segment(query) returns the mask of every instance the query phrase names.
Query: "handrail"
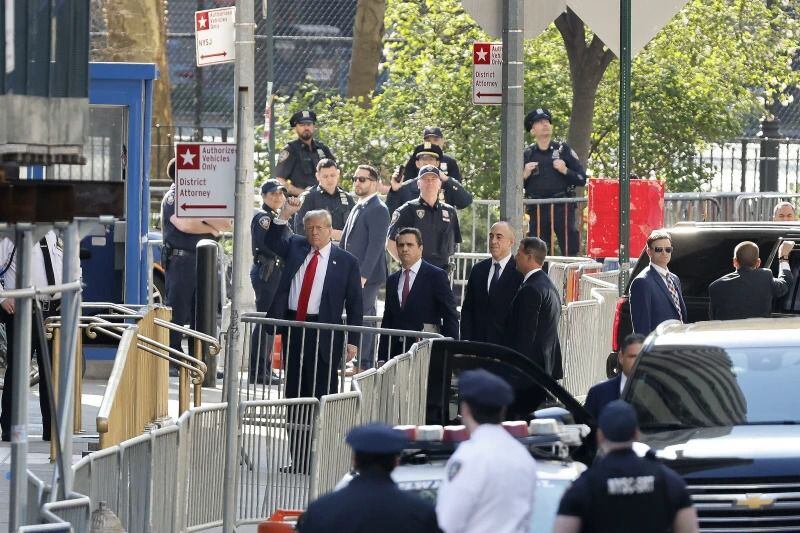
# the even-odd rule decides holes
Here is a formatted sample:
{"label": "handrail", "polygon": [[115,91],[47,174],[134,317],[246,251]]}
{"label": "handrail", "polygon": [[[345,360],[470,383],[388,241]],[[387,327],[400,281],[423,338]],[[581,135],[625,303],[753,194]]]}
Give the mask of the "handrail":
{"label": "handrail", "polygon": [[107,389],[108,393],[104,395],[96,418],[98,431],[100,432],[101,442],[101,447],[103,447],[103,434],[108,433],[108,420],[122,380],[126,359],[130,353],[133,337],[136,333],[138,329],[135,325],[133,328],[127,329],[123,333],[120,339],[120,344],[116,355],[115,364],[109,379]]}
{"label": "handrail", "polygon": [[209,344],[209,350],[212,355],[217,355],[221,349],[218,339],[209,335],[181,326],[175,324],[171,322],[156,318],[154,321],[155,324],[170,330],[179,332],[185,335],[201,341],[203,341]]}
{"label": "handrail", "polygon": [[69,282],[69,283],[50,285],[43,287],[34,287],[16,289],[0,290],[0,298],[31,298],[36,296],[49,295],[66,292],[75,292],[80,291],[82,287],[80,281]]}
{"label": "handrail", "polygon": [[[276,319],[264,316],[264,313],[259,313],[249,312],[241,314],[241,321],[281,327],[297,327],[301,328],[311,326],[315,329],[331,331],[339,331],[351,333],[365,333],[398,336],[404,336],[409,334],[409,330],[405,330],[384,328],[377,328],[365,326],[346,325],[340,324],[316,323],[310,324],[305,322],[281,319]],[[413,336],[422,339],[428,339],[445,338],[441,334],[432,332],[414,331]]]}

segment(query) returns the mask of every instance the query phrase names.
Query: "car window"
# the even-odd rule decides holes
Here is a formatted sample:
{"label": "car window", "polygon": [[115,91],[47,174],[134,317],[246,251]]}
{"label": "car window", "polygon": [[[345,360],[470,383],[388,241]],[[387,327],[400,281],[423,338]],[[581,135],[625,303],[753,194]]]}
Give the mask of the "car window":
{"label": "car window", "polygon": [[642,354],[625,397],[636,407],[642,431],[671,427],[709,427],[746,424],[760,424],[778,421],[782,423],[800,423],[800,404],[796,385],[800,380],[800,346],[766,347],[759,346],[727,348],[711,346],[659,346]]}

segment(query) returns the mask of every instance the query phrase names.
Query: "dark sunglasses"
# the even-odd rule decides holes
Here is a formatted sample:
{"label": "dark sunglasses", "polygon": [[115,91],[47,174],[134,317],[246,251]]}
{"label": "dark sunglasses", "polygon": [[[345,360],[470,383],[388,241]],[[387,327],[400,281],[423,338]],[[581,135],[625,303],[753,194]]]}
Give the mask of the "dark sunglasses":
{"label": "dark sunglasses", "polygon": [[353,176],[353,181],[363,183],[369,181],[373,181],[372,178],[363,176]]}
{"label": "dark sunglasses", "polygon": [[666,246],[668,247],[655,247],[651,248],[656,252],[654,253],[660,253],[664,252],[668,253],[672,253],[674,247],[670,246]]}

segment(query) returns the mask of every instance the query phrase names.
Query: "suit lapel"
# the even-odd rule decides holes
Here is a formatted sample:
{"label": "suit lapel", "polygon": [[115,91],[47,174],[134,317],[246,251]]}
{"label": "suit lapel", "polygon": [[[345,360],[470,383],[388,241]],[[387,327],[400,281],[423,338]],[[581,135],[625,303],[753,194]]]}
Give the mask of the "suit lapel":
{"label": "suit lapel", "polygon": [[675,307],[673,302],[672,297],[666,285],[666,280],[655,269],[651,267],[648,275],[652,276],[653,281],[661,290],[661,291],[667,299],[670,304]]}
{"label": "suit lapel", "polygon": [[[339,283],[343,278],[338,273],[340,267],[338,259],[340,250],[335,246],[331,245],[323,288],[321,297],[321,301],[325,301],[328,294],[331,289],[331,283]],[[332,281],[334,280],[340,280],[338,281]]]}

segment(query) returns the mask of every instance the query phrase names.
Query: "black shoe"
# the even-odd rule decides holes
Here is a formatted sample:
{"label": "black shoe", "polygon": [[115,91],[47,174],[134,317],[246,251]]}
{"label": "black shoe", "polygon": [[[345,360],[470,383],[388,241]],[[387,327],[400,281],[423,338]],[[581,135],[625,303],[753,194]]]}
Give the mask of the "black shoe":
{"label": "black shoe", "polygon": [[50,432],[43,432],[42,439],[43,441],[47,442],[51,441],[51,436]]}

